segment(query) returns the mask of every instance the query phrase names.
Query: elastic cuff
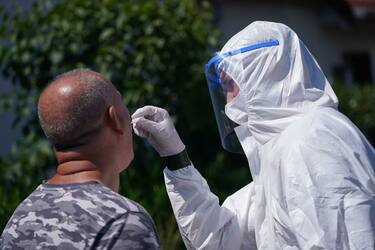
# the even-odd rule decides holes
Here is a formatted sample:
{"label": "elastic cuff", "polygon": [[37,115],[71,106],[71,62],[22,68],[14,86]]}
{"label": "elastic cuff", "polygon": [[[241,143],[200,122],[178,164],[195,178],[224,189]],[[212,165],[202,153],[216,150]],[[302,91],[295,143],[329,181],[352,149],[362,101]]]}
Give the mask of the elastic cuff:
{"label": "elastic cuff", "polygon": [[188,166],[191,165],[191,162],[188,155],[186,148],[180,153],[175,155],[164,157],[162,157],[163,162],[167,167],[170,170],[177,170]]}

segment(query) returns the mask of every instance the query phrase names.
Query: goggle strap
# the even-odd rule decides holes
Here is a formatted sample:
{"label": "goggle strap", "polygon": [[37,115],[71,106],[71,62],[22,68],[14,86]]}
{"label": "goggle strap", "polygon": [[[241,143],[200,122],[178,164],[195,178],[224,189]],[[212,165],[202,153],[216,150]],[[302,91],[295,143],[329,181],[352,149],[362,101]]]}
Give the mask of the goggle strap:
{"label": "goggle strap", "polygon": [[224,58],[251,51],[254,50],[266,47],[278,46],[280,41],[276,40],[271,40],[271,41],[259,43],[251,45],[238,49],[227,52],[220,55],[218,54],[211,58],[205,66],[205,70],[207,78],[212,82],[216,84],[220,84],[220,80],[216,77],[213,74],[209,73],[209,68],[210,68],[212,64],[214,64],[214,68],[217,74],[219,74],[218,70],[218,66],[219,64]]}
{"label": "goggle strap", "polygon": [[246,52],[261,48],[268,47],[277,46],[279,45],[279,41],[277,40],[271,40],[271,41],[259,43],[251,45],[235,50],[227,52],[221,55],[221,57],[225,58],[231,56]]}

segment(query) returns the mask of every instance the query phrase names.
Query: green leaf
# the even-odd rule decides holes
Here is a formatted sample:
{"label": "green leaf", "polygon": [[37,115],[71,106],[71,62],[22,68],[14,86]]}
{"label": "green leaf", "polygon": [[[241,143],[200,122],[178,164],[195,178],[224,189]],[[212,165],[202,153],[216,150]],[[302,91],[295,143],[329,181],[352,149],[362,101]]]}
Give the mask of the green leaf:
{"label": "green leaf", "polygon": [[57,51],[53,51],[52,53],[51,51],[50,59],[53,64],[57,64],[61,62],[63,58],[63,54],[61,52]]}

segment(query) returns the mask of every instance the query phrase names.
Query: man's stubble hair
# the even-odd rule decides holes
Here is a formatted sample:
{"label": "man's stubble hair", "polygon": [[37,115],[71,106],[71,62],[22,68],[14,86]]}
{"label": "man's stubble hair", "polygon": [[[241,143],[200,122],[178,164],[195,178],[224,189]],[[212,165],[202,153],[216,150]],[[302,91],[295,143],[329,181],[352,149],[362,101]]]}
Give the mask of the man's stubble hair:
{"label": "man's stubble hair", "polygon": [[74,77],[78,89],[77,94],[72,95],[70,100],[64,107],[64,113],[57,118],[52,119],[46,114],[38,101],[38,115],[40,124],[48,140],[58,149],[63,149],[78,146],[87,143],[89,139],[93,137],[102,126],[105,118],[105,114],[112,98],[110,94],[112,90],[110,81],[102,78],[95,72],[89,69],[75,69],[57,76],[50,84],[58,80]]}

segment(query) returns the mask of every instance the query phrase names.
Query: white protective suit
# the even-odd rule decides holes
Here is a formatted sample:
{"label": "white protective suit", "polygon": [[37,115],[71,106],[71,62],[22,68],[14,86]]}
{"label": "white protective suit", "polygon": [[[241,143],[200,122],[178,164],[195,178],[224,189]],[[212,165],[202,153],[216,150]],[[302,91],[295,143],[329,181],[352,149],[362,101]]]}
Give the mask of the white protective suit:
{"label": "white protective suit", "polygon": [[247,157],[254,181],[231,196],[220,206],[218,199],[210,190],[205,180],[192,165],[175,171],[164,169],[166,188],[184,241],[188,249],[331,249],[375,249],[375,150],[354,124],[337,110],[338,101],[330,85],[316,61],[295,33],[285,25],[267,22],[254,22],[230,39],[220,53],[267,41],[278,40],[280,45],[255,50],[226,58],[220,67],[239,84],[240,90],[238,96],[226,108],[227,115],[241,126],[235,130]]}

